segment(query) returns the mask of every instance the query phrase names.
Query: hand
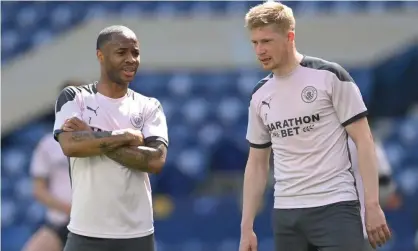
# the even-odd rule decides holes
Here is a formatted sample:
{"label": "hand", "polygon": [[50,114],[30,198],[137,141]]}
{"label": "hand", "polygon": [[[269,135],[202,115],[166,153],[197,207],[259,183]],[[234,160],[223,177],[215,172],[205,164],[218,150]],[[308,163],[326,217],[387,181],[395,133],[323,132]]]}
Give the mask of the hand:
{"label": "hand", "polygon": [[113,131],[112,135],[122,135],[126,136],[129,142],[128,145],[131,146],[137,147],[138,146],[143,146],[144,144],[144,138],[142,133],[140,130],[128,129],[123,129],[121,130]]}
{"label": "hand", "polygon": [[83,121],[76,117],[72,117],[72,118],[66,120],[61,128],[62,130],[66,132],[79,131],[92,131],[92,130],[87,123]]}
{"label": "hand", "polygon": [[366,231],[367,229],[368,238],[370,243],[373,248],[379,247],[386,243],[391,237],[391,233],[387,224],[384,213],[379,205],[368,206],[366,205],[365,209]]}
{"label": "hand", "polygon": [[129,135],[129,137],[132,137],[132,140],[130,144],[132,146],[143,146],[144,144],[144,138],[142,132],[139,130],[128,129],[125,133]]}
{"label": "hand", "polygon": [[246,230],[241,232],[241,238],[240,242],[239,251],[257,251],[257,239],[256,235],[252,229],[250,230]]}

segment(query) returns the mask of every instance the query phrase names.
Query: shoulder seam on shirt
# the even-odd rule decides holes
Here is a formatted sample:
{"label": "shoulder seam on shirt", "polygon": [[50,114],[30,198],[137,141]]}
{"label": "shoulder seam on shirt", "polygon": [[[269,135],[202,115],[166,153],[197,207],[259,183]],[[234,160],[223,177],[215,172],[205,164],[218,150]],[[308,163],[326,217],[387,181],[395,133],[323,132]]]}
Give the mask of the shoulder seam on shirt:
{"label": "shoulder seam on shirt", "polygon": [[76,87],[70,86],[65,88],[61,91],[61,92],[56,102],[56,107],[55,112],[58,113],[64,105],[68,102],[74,101],[77,95],[77,91],[78,92],[82,91]]}
{"label": "shoulder seam on shirt", "polygon": [[85,85],[78,86],[74,87],[82,94],[83,90],[89,93],[89,94],[93,94],[94,93],[93,91],[92,84],[87,84]]}
{"label": "shoulder seam on shirt", "polygon": [[250,100],[251,100],[253,95],[264,85],[273,77],[273,75],[271,72],[270,74],[258,82],[256,86],[254,88],[251,95]]}
{"label": "shoulder seam on shirt", "polygon": [[97,92],[97,87],[96,86],[97,82],[92,82],[94,83],[89,84],[89,86],[93,94],[96,94]]}
{"label": "shoulder seam on shirt", "polygon": [[135,96],[135,98],[140,99],[141,97],[150,98],[152,98],[147,96],[146,96],[137,91],[134,90],[130,88],[129,87],[128,92],[130,91],[132,96],[136,95]]}
{"label": "shoulder seam on shirt", "polygon": [[313,69],[318,70],[323,70],[328,71],[332,73],[342,82],[353,82],[354,84],[354,81],[347,71],[340,65],[334,62],[327,61],[323,59],[307,56],[305,56],[300,63],[301,66],[304,67]]}

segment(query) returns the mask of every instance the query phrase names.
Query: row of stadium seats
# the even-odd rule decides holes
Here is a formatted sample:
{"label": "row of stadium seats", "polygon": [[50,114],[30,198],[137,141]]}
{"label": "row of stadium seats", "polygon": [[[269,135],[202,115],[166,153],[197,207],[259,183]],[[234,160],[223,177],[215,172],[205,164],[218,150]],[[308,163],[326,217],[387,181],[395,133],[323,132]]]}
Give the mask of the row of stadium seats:
{"label": "row of stadium seats", "polygon": [[[237,98],[247,104],[254,87],[258,81],[269,74],[263,71],[248,69],[226,70],[220,69],[216,69],[204,71],[195,71],[179,70],[172,72],[166,72],[140,71],[135,81],[131,83],[131,88],[139,91],[145,95],[154,96],[156,95],[163,100],[167,98],[176,100],[176,102],[183,100],[188,100],[192,97],[202,97],[209,101],[213,101],[218,105],[223,98],[228,97]],[[367,103],[370,97],[373,81],[372,71],[367,68],[354,68],[352,69],[347,69],[355,80],[361,91]]]}
{"label": "row of stadium seats", "polygon": [[[66,31],[84,21],[106,15],[110,13],[119,15],[128,16],[149,14],[164,17],[175,15],[195,15],[195,16],[220,14],[241,14],[262,1],[177,1],[173,2],[165,1],[149,1],[131,2],[127,1],[111,2],[51,2],[47,1],[39,2],[11,2],[1,2],[1,16],[2,28],[1,32],[2,42],[1,48],[2,52],[1,59],[3,63],[17,55],[52,39],[55,35]],[[407,10],[418,10],[418,3],[411,1],[288,1],[284,1],[294,9],[295,13],[312,14],[323,12],[339,13],[364,11],[365,12],[374,13],[396,8]]]}

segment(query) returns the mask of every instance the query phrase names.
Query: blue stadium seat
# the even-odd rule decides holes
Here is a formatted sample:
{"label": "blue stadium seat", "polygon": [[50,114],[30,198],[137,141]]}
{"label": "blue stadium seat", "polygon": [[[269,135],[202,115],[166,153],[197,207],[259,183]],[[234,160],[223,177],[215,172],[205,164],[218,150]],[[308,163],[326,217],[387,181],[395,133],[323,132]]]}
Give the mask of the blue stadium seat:
{"label": "blue stadium seat", "polygon": [[247,105],[242,103],[242,102],[239,98],[233,97],[226,97],[222,99],[217,107],[217,116],[221,124],[228,127],[236,123],[244,112],[247,112],[247,109],[244,108],[248,106]]}
{"label": "blue stadium seat", "polygon": [[1,222],[2,226],[2,229],[12,225],[15,223],[17,215],[18,207],[17,209],[16,204],[12,199],[12,197],[10,197],[2,196],[1,214],[2,218]]}
{"label": "blue stadium seat", "polygon": [[105,17],[108,13],[106,7],[101,4],[103,3],[97,2],[93,4],[92,4],[87,8],[85,17],[84,21],[92,20],[94,19],[101,18]]}
{"label": "blue stadium seat", "polygon": [[387,155],[389,161],[391,165],[394,170],[392,171],[396,172],[399,168],[398,168],[401,164],[403,161],[405,157],[405,151],[401,144],[400,145],[397,141],[393,140],[393,141],[385,143],[384,148]]}
{"label": "blue stadium seat", "polygon": [[51,25],[51,29],[55,31],[59,31],[59,30],[68,28],[71,24],[72,23],[73,15],[76,12],[72,12],[72,10],[66,6],[62,5],[60,5],[55,8],[52,11],[49,17],[49,20]]}
{"label": "blue stadium seat", "polygon": [[400,130],[398,130],[398,135],[400,139],[402,144],[406,146],[411,146],[415,145],[418,146],[417,141],[418,143],[418,129],[417,131],[418,125],[418,118],[409,118],[411,119],[406,119],[400,126]]}
{"label": "blue stadium seat", "polygon": [[203,98],[193,98],[189,100],[183,105],[183,106],[181,110],[182,111],[182,115],[185,119],[185,121],[184,122],[188,124],[193,126],[196,125],[201,125],[205,123],[206,119],[209,114],[209,110],[210,108],[208,102]]}
{"label": "blue stadium seat", "polygon": [[[211,157],[211,164],[212,170],[243,170],[245,166],[247,158],[248,143],[243,144],[242,146],[238,146],[234,140],[227,138],[223,138],[218,145],[214,146]],[[232,127],[230,130],[226,131],[226,136],[234,131]],[[241,138],[245,139],[245,136]]]}
{"label": "blue stadium seat", "polygon": [[2,226],[2,231],[1,235],[2,239],[1,246],[1,250],[8,251],[20,251],[24,243],[29,239],[31,235],[33,230],[29,227],[27,226],[21,225],[10,227],[3,227],[3,224]]}
{"label": "blue stadium seat", "polygon": [[26,177],[22,175],[22,177],[17,181],[15,186],[14,195],[15,199],[23,201],[32,199],[33,197],[33,186],[32,179],[28,177]]}
{"label": "blue stadium seat", "polygon": [[199,141],[202,145],[202,147],[209,148],[210,148],[218,144],[223,136],[224,136],[224,132],[223,127],[216,123],[210,123],[203,125],[200,129],[199,127],[198,137]]}
{"label": "blue stadium seat", "polygon": [[[158,2],[145,1],[143,2],[67,2],[21,2],[17,3],[7,2],[2,3],[2,35],[14,31],[19,34],[19,41],[15,42],[10,42],[13,38],[8,38],[7,44],[1,48],[7,48],[10,50],[3,50],[2,57],[2,62],[6,62],[16,56],[42,43],[48,42],[56,35],[66,31],[74,27],[81,22],[100,17],[104,17],[110,13],[122,15],[137,15],[152,14],[156,16],[166,17],[176,15],[189,15],[193,16],[227,14],[233,15],[245,13],[251,7],[263,1],[243,1],[239,2],[233,1],[195,2],[186,1],[174,2]],[[379,12],[393,8],[417,9],[417,4],[410,1],[384,2],[366,1],[368,2],[351,2],[329,1],[323,2],[285,1],[286,4],[293,8],[295,13],[312,14],[319,12],[325,12],[342,13],[363,10],[370,12]],[[9,45],[12,43],[16,46]]]}
{"label": "blue stadium seat", "polygon": [[181,173],[197,181],[202,180],[206,178],[207,170],[208,157],[202,150],[190,147],[190,148],[184,150],[177,156],[176,165],[177,169],[179,169]]}
{"label": "blue stadium seat", "polygon": [[[216,250],[219,251],[240,250],[239,249],[239,241],[236,239],[225,239],[221,241],[220,242]],[[267,249],[260,249],[263,247],[259,246],[259,249],[261,250],[265,250]],[[268,249],[267,250],[272,250],[270,249],[272,248]]]}
{"label": "blue stadium seat", "polygon": [[173,123],[169,126],[168,130],[170,143],[170,149],[172,148],[177,149],[181,149],[187,146],[193,142],[194,140],[194,135],[192,131],[185,124],[181,123]]}
{"label": "blue stadium seat", "polygon": [[4,147],[3,146],[2,153],[2,177],[3,175],[10,178],[14,178],[22,176],[25,172],[25,168],[26,170],[29,162],[26,153],[18,148],[14,148],[4,149]]}
{"label": "blue stadium seat", "polygon": [[136,77],[134,81],[131,85],[130,87],[134,90],[138,91],[144,95],[148,96],[155,97],[155,94],[163,93],[167,90],[163,88],[167,85],[166,84],[170,78],[170,74],[165,74],[160,72],[158,73],[150,71],[140,71],[140,72]]}
{"label": "blue stadium seat", "polygon": [[363,69],[350,69],[349,72],[352,77],[358,86],[362,94],[364,102],[365,102],[367,106],[370,102],[370,96],[371,96],[373,76],[371,70],[370,70],[366,68],[361,68]]}
{"label": "blue stadium seat", "polygon": [[171,95],[178,98],[183,98],[189,96],[190,96],[192,88],[193,83],[192,78],[189,73],[183,73],[179,72],[171,77],[168,82],[167,87],[168,90]]}
{"label": "blue stadium seat", "polygon": [[159,98],[159,100],[161,104],[164,111],[164,113],[166,117],[167,121],[171,121],[170,120],[174,115],[177,111],[177,107],[174,101],[170,98],[166,97],[161,97],[163,98]]}
{"label": "blue stadium seat", "polygon": [[313,15],[319,12],[320,12],[321,8],[316,1],[303,1],[299,3],[298,7],[295,11],[295,14],[304,15],[304,16],[309,15]]}
{"label": "blue stadium seat", "polygon": [[[11,136],[12,139],[15,144],[22,144],[26,146],[31,152],[38,143],[39,141],[46,133],[52,133],[54,127],[50,124],[40,123],[35,123],[37,124],[33,124],[28,128],[22,128],[13,132]],[[51,106],[51,110],[53,109]]]}
{"label": "blue stadium seat", "polygon": [[216,10],[213,5],[213,3],[216,3],[216,1],[212,2],[206,1],[197,1],[193,3],[190,9],[191,15],[192,16],[194,17],[211,16],[215,13],[219,13],[219,11],[216,11]]}
{"label": "blue stadium seat", "polygon": [[28,206],[29,207],[25,208],[25,212],[23,212],[25,216],[25,222],[30,224],[31,225],[37,225],[43,222],[45,215],[46,212],[45,207],[36,201],[31,201]]}
{"label": "blue stadium seat", "polygon": [[235,82],[236,75],[232,72],[221,70],[211,70],[209,71],[201,72],[194,74],[193,79],[194,85],[193,89],[195,94],[202,95],[218,97],[223,95],[227,95],[235,91],[235,86],[230,83]]}
{"label": "blue stadium seat", "polygon": [[403,193],[409,196],[411,196],[417,194],[418,196],[418,181],[417,183],[418,177],[418,168],[414,167],[415,168],[408,168],[404,170],[396,176],[397,182],[399,186]]}

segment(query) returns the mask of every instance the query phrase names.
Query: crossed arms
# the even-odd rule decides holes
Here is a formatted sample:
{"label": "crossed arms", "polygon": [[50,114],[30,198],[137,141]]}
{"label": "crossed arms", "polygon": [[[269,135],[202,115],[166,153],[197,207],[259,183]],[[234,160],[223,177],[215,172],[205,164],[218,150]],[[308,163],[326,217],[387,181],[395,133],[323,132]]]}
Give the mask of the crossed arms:
{"label": "crossed arms", "polygon": [[145,143],[140,132],[135,130],[107,131],[95,132],[91,131],[85,123],[77,118],[72,118],[78,123],[84,123],[79,127],[84,129],[80,131],[70,131],[64,130],[58,134],[58,140],[65,155],[69,157],[88,157],[104,155],[124,166],[130,169],[151,173],[159,173],[165,163],[167,151],[166,143],[156,137],[146,138]]}

